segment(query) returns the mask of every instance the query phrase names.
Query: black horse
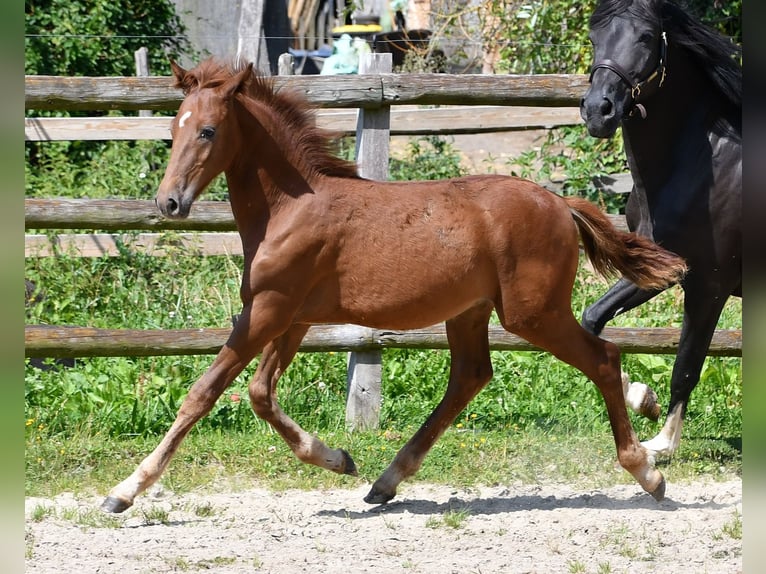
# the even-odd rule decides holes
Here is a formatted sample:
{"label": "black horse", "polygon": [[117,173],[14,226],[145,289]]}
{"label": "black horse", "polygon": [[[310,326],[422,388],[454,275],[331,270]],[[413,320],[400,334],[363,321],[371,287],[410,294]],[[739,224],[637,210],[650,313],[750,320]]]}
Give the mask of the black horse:
{"label": "black horse", "polygon": [[[681,285],[684,291],[684,315],[677,355],[672,374],[667,418],[661,433],[643,445],[655,454],[671,455],[679,445],[683,420],[691,392],[697,384],[718,319],[729,296],[741,296],[742,213],[741,78],[740,50],[731,40],[710,29],[669,0],[601,0],[590,19],[590,37],[595,52],[589,88],[581,102],[581,114],[592,137],[610,138],[621,124],[626,154],[634,184],[625,209],[628,226],[687,259],[689,271]],[[643,290],[623,278],[583,313],[583,326],[597,335],[608,320],[653,298],[659,291]],[[627,403],[635,409],[657,399],[646,385],[632,384],[623,376]],[[651,415],[656,421],[660,408],[655,406]]]}

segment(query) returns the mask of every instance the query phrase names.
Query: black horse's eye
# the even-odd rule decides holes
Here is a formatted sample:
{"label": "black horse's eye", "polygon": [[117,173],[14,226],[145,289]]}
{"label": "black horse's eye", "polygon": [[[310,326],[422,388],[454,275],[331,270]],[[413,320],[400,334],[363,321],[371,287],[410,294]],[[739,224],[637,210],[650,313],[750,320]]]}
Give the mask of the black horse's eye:
{"label": "black horse's eye", "polygon": [[215,133],[215,128],[211,127],[203,127],[201,130],[199,135],[200,139],[209,140],[210,140],[214,137]]}

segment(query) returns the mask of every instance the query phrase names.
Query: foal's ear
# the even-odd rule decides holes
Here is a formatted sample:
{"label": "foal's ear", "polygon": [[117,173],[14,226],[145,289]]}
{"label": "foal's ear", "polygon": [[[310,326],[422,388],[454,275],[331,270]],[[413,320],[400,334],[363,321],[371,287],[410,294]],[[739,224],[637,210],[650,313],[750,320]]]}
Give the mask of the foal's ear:
{"label": "foal's ear", "polygon": [[238,92],[251,76],[253,68],[253,63],[249,62],[245,68],[226,81],[221,88],[221,91],[226,99],[228,99]]}
{"label": "foal's ear", "polygon": [[173,59],[170,62],[172,72],[176,80],[174,86],[176,88],[181,88],[186,95],[189,92],[192,86],[188,75],[188,71],[180,66]]}

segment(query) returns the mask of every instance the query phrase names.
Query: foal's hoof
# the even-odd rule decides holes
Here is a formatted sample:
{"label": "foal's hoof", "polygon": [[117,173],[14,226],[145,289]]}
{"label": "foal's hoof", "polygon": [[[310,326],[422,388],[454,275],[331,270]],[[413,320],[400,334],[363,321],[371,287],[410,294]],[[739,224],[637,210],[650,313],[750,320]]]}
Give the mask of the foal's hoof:
{"label": "foal's hoof", "polygon": [[384,504],[391,500],[395,495],[395,493],[390,494],[379,490],[373,485],[369,493],[364,497],[364,501],[370,504]]}
{"label": "foal's hoof", "polygon": [[121,513],[130,507],[133,504],[116,497],[111,496],[107,496],[100,506],[101,510],[111,513]]}
{"label": "foal's hoof", "polygon": [[341,449],[341,453],[343,454],[344,461],[343,474],[354,476],[358,476],[358,472],[355,463],[349,453],[345,450]]}
{"label": "foal's hoof", "polygon": [[654,491],[650,493],[657,502],[661,502],[665,497],[666,483],[664,476],[661,481],[657,486]]}

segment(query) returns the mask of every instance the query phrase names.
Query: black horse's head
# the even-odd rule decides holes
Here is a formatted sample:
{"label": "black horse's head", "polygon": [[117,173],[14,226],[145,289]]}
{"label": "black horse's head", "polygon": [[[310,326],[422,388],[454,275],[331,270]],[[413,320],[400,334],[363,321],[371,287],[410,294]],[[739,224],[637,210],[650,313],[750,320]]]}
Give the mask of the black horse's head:
{"label": "black horse's head", "polygon": [[581,101],[580,110],[590,134],[595,137],[611,137],[624,117],[638,113],[644,116],[646,112],[641,103],[664,82],[667,43],[662,24],[662,0],[601,0],[590,20],[590,38],[594,51],[594,63],[591,70],[590,87]]}

